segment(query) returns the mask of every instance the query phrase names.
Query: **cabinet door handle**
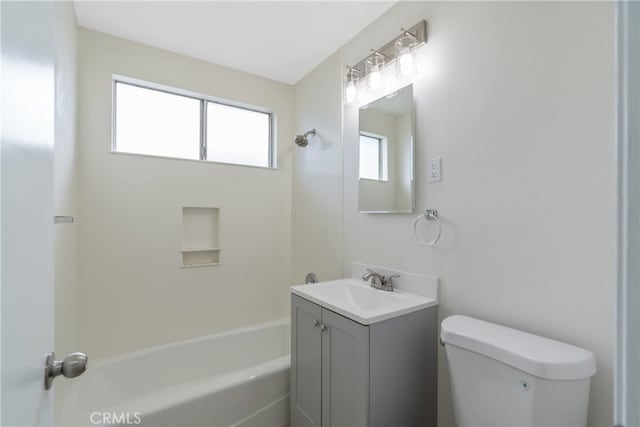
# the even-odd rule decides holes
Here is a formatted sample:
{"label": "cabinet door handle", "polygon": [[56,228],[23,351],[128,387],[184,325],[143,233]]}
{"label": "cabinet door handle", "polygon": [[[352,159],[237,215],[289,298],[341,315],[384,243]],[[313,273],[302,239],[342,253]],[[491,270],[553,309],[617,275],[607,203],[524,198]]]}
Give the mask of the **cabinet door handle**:
{"label": "cabinet door handle", "polygon": [[319,320],[314,320],[314,327],[319,327],[320,325],[320,324]]}
{"label": "cabinet door handle", "polygon": [[320,324],[320,331],[323,332],[328,328],[323,324]]}

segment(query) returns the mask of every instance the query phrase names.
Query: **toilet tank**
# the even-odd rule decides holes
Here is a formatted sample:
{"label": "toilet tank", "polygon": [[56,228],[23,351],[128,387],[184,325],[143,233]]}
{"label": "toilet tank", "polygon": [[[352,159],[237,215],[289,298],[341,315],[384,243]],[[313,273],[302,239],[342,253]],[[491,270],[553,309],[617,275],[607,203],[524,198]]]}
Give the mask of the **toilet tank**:
{"label": "toilet tank", "polygon": [[441,339],[446,351],[454,412],[458,427],[477,426],[586,426],[587,419],[590,379],[596,372],[595,358],[591,352],[571,345],[503,326],[469,317],[456,315],[447,318],[442,322]]}

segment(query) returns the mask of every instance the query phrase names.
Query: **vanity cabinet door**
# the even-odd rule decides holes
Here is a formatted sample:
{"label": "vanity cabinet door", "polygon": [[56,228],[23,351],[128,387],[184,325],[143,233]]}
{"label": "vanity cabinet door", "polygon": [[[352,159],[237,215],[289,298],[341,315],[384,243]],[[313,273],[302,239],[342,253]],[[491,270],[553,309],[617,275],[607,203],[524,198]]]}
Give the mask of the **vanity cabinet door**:
{"label": "vanity cabinet door", "polygon": [[363,427],[368,425],[369,377],[369,328],[326,309],[322,309],[322,367],[322,427]]}
{"label": "vanity cabinet door", "polygon": [[322,391],[322,360],[322,342],[320,326],[322,318],[322,310],[320,306],[296,296],[292,294],[291,299],[291,387],[290,402],[292,427],[315,426],[321,426]]}

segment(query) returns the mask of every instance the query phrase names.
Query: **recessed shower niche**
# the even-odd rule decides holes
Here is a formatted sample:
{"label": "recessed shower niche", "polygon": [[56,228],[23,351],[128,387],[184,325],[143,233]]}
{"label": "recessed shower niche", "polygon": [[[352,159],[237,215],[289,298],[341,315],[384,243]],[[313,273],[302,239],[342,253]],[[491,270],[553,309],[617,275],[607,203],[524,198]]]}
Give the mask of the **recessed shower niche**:
{"label": "recessed shower niche", "polygon": [[182,207],[182,247],[180,251],[182,255],[182,268],[204,267],[217,265],[221,264],[220,230],[220,209],[208,207]]}

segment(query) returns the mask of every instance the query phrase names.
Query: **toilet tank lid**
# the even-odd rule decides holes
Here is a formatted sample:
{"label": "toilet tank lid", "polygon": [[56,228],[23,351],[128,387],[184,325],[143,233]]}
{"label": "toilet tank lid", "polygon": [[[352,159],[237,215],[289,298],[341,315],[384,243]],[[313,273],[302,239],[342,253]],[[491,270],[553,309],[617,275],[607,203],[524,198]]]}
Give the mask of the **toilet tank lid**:
{"label": "toilet tank lid", "polygon": [[564,343],[500,325],[465,316],[455,315],[443,320],[441,327],[441,339],[443,343],[463,348],[489,357],[540,378],[555,380],[573,380],[589,378],[596,373],[595,357],[590,351]]}

